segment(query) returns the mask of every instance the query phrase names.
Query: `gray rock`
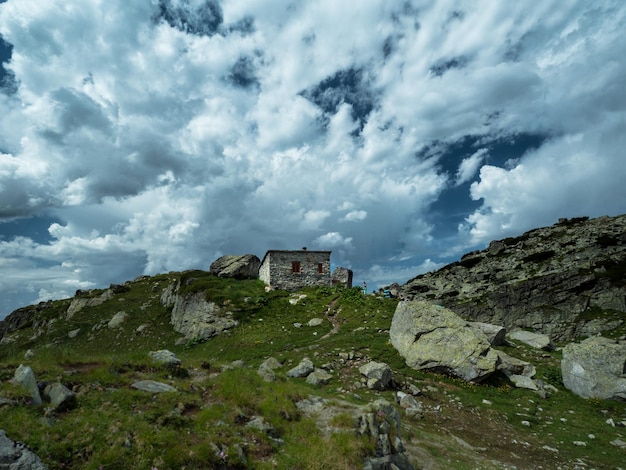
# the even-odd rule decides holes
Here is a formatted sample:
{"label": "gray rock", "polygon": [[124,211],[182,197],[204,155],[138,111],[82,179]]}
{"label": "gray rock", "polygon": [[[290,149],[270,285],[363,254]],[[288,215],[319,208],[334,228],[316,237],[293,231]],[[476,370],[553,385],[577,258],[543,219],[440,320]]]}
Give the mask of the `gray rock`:
{"label": "gray rock", "polygon": [[119,328],[122,324],[128,317],[128,315],[125,311],[120,311],[115,314],[108,323],[108,328],[112,329]]}
{"label": "gray rock", "polygon": [[7,437],[4,430],[0,430],[0,468],[3,470],[47,470],[47,468],[38,456],[31,451],[25,444],[14,441]]}
{"label": "gray rock", "polygon": [[537,391],[535,390],[539,390],[537,383],[531,378],[527,376],[511,374],[507,376],[509,380],[516,388],[522,388]]}
{"label": "gray rock", "polygon": [[481,322],[470,322],[470,325],[475,328],[482,332],[488,339],[491,346],[496,346],[503,345],[506,340],[506,329],[502,326]]}
{"label": "gray rock", "polygon": [[73,330],[69,332],[68,333],[68,338],[72,339],[76,337],[79,333],[80,332],[80,328]]}
{"label": "gray rock", "polygon": [[382,390],[386,389],[390,382],[392,377],[392,373],[390,367],[386,364],[372,361],[359,367],[359,372],[367,378],[367,386],[369,389]]}
{"label": "gray rock", "polygon": [[150,351],[148,354],[151,359],[155,362],[163,365],[168,368],[176,368],[180,366],[181,360],[172,352],[168,350],[159,350],[155,351]]}
{"label": "gray rock", "polygon": [[323,323],[323,319],[321,318],[314,318],[310,320],[309,321],[307,324],[309,327],[315,327],[320,325]]}
{"label": "gray rock", "polygon": [[275,428],[269,423],[261,416],[255,416],[246,424],[246,428],[253,429],[258,431],[263,432],[273,437],[276,433]]}
{"label": "gray rock", "polygon": [[566,388],[578,395],[585,398],[614,399],[626,400],[626,378],[624,374],[626,359],[626,345],[617,343],[610,339],[599,337],[591,337],[579,343],[569,343],[563,350],[563,357],[561,363],[563,382]]}
{"label": "gray rock", "polygon": [[521,330],[514,330],[507,334],[507,339],[515,340],[523,343],[536,349],[549,350],[554,349],[554,345],[548,335]]}
{"label": "gray rock", "polygon": [[139,390],[148,392],[152,393],[175,392],[177,391],[177,389],[167,384],[155,381],[149,380],[143,380],[134,383],[130,386]]}
{"label": "gray rock", "polygon": [[277,378],[276,374],[272,368],[270,367],[264,362],[259,367],[257,371],[258,374],[264,381],[269,382],[275,381]]}
{"label": "gray rock", "polygon": [[497,369],[508,376],[513,375],[522,375],[528,377],[533,377],[536,373],[536,368],[530,363],[511,356],[499,350],[494,350],[498,356],[498,362]]}
{"label": "gray rock", "polygon": [[32,403],[38,406],[42,404],[42,400],[40,395],[39,390],[35,376],[32,370],[29,366],[20,365],[16,370],[14,374],[14,377],[11,382],[16,385],[24,387],[30,394],[32,398]]}
{"label": "gray rock", "polygon": [[306,379],[306,382],[313,385],[324,385],[329,383],[333,376],[326,371],[322,369],[316,369],[308,375]]}
{"label": "gray rock", "polygon": [[278,360],[273,357],[270,357],[260,364],[257,373],[266,381],[270,382],[276,380],[276,374],[274,371],[274,369],[282,367],[282,364]]}
{"label": "gray rock", "polygon": [[311,360],[305,357],[297,366],[289,370],[286,375],[293,378],[299,378],[306,377],[315,370],[315,368]]}
{"label": "gray rock", "polygon": [[43,393],[45,398],[50,401],[51,406],[58,411],[65,411],[76,408],[77,403],[76,394],[60,383],[53,383],[46,386]]}
{"label": "gray rock", "polygon": [[184,296],[176,296],[175,298],[170,321],[176,331],[183,334],[187,340],[199,339],[207,339],[217,335],[238,325],[238,322],[232,318],[232,313],[224,310],[214,303],[206,300],[203,291]]}
{"label": "gray rock", "polygon": [[363,468],[368,469],[382,469],[394,468],[393,465],[400,470],[413,470],[413,466],[409,462],[405,454],[405,447],[399,435],[401,426],[400,415],[397,409],[385,400],[380,399],[364,407],[357,419],[358,434],[368,436],[375,442],[376,448],[375,453],[376,457],[368,458]]}
{"label": "gray rock", "polygon": [[100,305],[109,299],[113,298],[114,294],[112,290],[108,289],[99,296],[95,297],[75,297],[70,304],[66,313],[66,319],[69,320],[74,317],[74,315],[78,313],[83,309],[87,307],[91,307]]}
{"label": "gray rock", "polygon": [[243,255],[226,255],[219,258],[210,265],[210,273],[220,277],[234,278],[239,279],[253,279],[258,277],[259,269],[261,262],[257,256],[250,254]]}
{"label": "gray rock", "polygon": [[29,349],[25,352],[24,357],[25,359],[29,359],[35,356],[35,352],[33,349]]}
{"label": "gray rock", "polygon": [[429,370],[457,377],[469,382],[479,382],[490,376],[496,369],[498,358],[496,352],[492,349],[486,336],[448,309],[422,301],[409,301],[398,303],[389,332],[391,343],[405,359],[408,366],[417,370]]}

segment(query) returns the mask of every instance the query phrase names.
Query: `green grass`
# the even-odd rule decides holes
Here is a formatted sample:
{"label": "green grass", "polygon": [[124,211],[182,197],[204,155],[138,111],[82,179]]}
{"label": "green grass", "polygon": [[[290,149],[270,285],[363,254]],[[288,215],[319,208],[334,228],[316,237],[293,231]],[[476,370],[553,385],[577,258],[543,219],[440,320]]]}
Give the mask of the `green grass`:
{"label": "green grass", "polygon": [[[353,386],[361,380],[357,366],[370,359],[390,364],[396,385],[414,384],[423,390],[424,419],[402,416],[402,438],[433,468],[499,468],[488,462],[501,459],[525,469],[524,461],[510,456],[521,451],[513,442],[531,442],[537,461],[547,468],[579,458],[596,468],[616,468],[624,461],[625,453],[609,443],[616,438],[626,439],[622,428],[608,427],[606,419],[626,420],[624,403],[583,400],[564,389],[560,378],[559,351],[548,354],[520,346],[504,347],[505,352],[537,365],[537,378],[555,386],[559,391],[545,399],[530,391],[511,388],[503,377],[478,386],[443,376],[410,370],[389,342],[388,330],[398,301],[370,295],[364,297],[359,289],[309,288],[295,294],[307,296],[292,304],[293,295],[283,291],[266,292],[260,282],[220,279],[198,270],[139,279],[126,284],[127,289],[100,305],[83,309],[70,320],[63,319],[70,300],[54,302],[50,309],[40,311],[23,329],[8,334],[16,341],[0,346],[0,396],[17,400],[19,405],[4,405],[0,411],[0,426],[10,437],[27,443],[50,468],[159,468],[245,468],[344,469],[359,468],[375,447],[371,440],[355,433],[353,411],[339,411],[330,421],[333,431],[326,433],[317,427],[316,416],[305,416],[295,404],[313,394],[347,406],[361,406],[381,397],[393,402],[394,391],[376,392]],[[169,322],[170,311],[159,303],[162,290],[179,280],[188,293],[203,292],[206,298],[230,308],[241,322],[236,328],[208,340],[178,344],[181,335],[173,331]],[[32,367],[39,381],[60,381],[78,394],[78,408],[58,414],[24,404],[29,394],[8,382],[21,362]],[[333,379],[327,386],[315,387],[285,374],[304,357],[333,370]],[[179,372],[169,371],[148,359],[148,350],[171,349],[183,362]],[[175,385],[179,392],[152,395],[130,387],[133,382],[147,378]],[[255,370],[270,355],[282,362],[274,382],[264,382]],[[497,436],[503,444],[475,453],[451,438],[452,434],[477,447],[484,447],[485,436]],[[245,426],[258,415],[274,429],[270,434]],[[107,322],[122,309],[129,317],[118,329],[108,329]],[[557,457],[541,449],[544,445],[560,449]],[[306,325],[312,318],[323,318],[321,326]],[[243,361],[244,367],[228,367],[234,360]],[[573,446],[577,440],[588,442],[587,447]],[[30,359],[23,357],[28,348],[35,352]],[[78,328],[80,332],[72,339],[67,335]]]}

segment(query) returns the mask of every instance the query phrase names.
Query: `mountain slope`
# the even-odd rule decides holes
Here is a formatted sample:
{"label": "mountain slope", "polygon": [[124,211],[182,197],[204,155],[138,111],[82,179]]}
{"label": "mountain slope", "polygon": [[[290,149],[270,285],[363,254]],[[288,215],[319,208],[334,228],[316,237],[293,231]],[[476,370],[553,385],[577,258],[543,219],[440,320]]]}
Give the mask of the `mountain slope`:
{"label": "mountain slope", "polygon": [[418,276],[397,289],[408,298],[428,300],[444,305],[465,318],[503,325],[509,329],[526,328],[548,334],[555,340],[566,341],[599,333],[609,333],[615,337],[625,334],[624,323],[626,316],[626,215],[615,217],[563,219],[554,225],[529,231],[520,236],[491,242],[487,249],[466,254],[458,261],[433,272]]}

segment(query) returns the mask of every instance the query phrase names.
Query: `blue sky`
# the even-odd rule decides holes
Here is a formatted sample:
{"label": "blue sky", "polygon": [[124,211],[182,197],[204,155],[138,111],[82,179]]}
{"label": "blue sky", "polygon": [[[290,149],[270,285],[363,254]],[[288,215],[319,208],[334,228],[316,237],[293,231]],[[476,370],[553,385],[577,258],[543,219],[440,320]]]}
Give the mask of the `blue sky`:
{"label": "blue sky", "polygon": [[261,258],[267,249],[329,249],[333,264],[353,268],[356,282],[374,287],[405,280],[459,258],[464,252],[485,247],[490,241],[556,222],[561,217],[616,215],[626,212],[626,4],[621,1],[556,0],[515,2],[484,0],[401,1],[367,0],[357,2],[216,0],[74,0],[8,0],[0,5],[0,317],[23,305],[72,296],[76,289],[101,288],[146,274],[196,268],[205,269],[222,254],[254,253]]}

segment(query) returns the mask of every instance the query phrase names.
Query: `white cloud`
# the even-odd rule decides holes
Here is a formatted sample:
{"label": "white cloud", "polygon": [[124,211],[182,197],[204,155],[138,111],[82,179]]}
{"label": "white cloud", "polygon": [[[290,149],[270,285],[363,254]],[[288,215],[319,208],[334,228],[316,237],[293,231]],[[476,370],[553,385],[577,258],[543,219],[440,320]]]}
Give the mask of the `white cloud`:
{"label": "white cloud", "polygon": [[[169,3],[169,17],[158,19],[158,2],[9,0],[0,7],[0,35],[15,47],[9,67],[20,84],[16,94],[0,97],[0,217],[4,220],[47,214],[63,222],[50,227],[51,241],[39,244],[28,237],[0,242],[0,260],[18,278],[28,278],[29,300],[69,292],[68,285],[102,285],[139,274],[207,266],[218,255],[315,245],[332,249],[335,263],[393,270],[398,259],[435,258],[444,253],[434,236],[440,228],[429,208],[447,191],[480,175],[468,195],[483,205],[467,216],[462,232],[446,246],[447,255],[505,233],[555,221],[558,217],[623,212],[623,164],[626,65],[624,61],[626,7],[618,0],[596,4],[580,0],[506,4],[483,1],[394,2],[370,1],[355,5],[327,0],[298,2],[200,1]],[[518,158],[510,156],[511,166],[503,169],[491,160],[490,142],[514,137],[521,132],[551,136],[539,148]],[[464,161],[442,162],[440,157],[451,144],[468,135],[481,137],[481,142]],[[18,292],[20,285],[7,279],[1,290]]]}
{"label": "white cloud", "polygon": [[477,151],[469,157],[462,160],[457,171],[455,185],[458,186],[471,180],[478,170],[481,164],[484,160],[488,151],[484,148]]}

